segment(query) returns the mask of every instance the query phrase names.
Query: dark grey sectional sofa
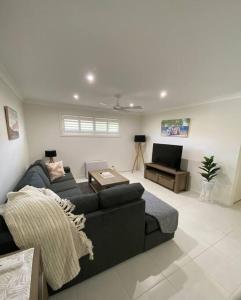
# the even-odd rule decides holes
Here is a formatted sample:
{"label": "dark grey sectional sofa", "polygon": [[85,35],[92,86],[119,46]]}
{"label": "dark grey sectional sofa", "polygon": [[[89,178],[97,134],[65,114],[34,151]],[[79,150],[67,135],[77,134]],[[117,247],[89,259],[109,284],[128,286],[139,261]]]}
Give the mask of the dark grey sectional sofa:
{"label": "dark grey sectional sofa", "polygon": [[[30,185],[41,188],[43,187],[51,189],[55,192],[62,198],[68,198],[75,206],[74,214],[84,213],[86,217],[86,224],[85,231],[88,237],[92,240],[94,247],[94,261],[89,261],[88,256],[81,258],[80,262],[82,270],[76,278],[65,285],[62,289],[69,287],[86,279],[129,258],[147,250],[174,237],[174,233],[163,233],[157,220],[152,216],[145,214],[145,201],[142,199],[144,190],[141,184],[137,184],[124,185],[101,191],[97,194],[93,193],[87,194],[81,192],[79,185],[75,182],[74,178],[68,167],[65,168],[66,176],[51,182],[49,178],[47,168],[42,160],[38,160],[34,164],[30,166],[16,186],[15,191],[19,190],[26,185]],[[0,216],[0,254],[4,254],[18,249],[6,225],[2,216]]]}

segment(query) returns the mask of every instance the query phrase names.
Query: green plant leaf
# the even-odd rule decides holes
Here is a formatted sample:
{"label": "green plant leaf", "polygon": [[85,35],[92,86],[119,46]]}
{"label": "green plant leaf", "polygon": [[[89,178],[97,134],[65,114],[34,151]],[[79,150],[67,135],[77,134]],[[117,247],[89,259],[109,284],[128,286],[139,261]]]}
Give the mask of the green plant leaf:
{"label": "green plant leaf", "polygon": [[206,178],[207,180],[209,177],[210,176],[206,173],[200,173],[202,177]]}
{"label": "green plant leaf", "polygon": [[218,175],[219,174],[215,174],[209,177],[209,181],[213,180],[212,179]]}
{"label": "green plant leaf", "polygon": [[209,174],[212,174],[210,175],[217,173],[218,169],[219,170],[221,169],[218,167],[213,169],[212,168],[209,172]]}
{"label": "green plant leaf", "polygon": [[205,167],[198,167],[201,169],[207,172],[209,171],[209,169]]}

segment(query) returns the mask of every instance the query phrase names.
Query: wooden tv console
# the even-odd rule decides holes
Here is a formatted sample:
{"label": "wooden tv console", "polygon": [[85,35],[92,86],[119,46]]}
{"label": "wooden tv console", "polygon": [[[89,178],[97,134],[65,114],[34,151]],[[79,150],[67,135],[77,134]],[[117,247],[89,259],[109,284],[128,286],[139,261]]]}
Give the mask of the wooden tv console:
{"label": "wooden tv console", "polygon": [[174,169],[157,164],[153,163],[145,163],[145,166],[144,177],[157,183],[171,190],[172,190],[176,193],[187,190],[188,186],[188,184],[189,172],[179,170],[178,172]]}

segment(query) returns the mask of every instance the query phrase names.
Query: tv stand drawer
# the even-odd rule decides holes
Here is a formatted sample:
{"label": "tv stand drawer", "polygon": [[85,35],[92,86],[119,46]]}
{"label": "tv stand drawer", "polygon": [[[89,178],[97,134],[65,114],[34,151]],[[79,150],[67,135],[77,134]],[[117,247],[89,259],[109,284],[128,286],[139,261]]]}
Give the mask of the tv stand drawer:
{"label": "tv stand drawer", "polygon": [[144,177],[155,182],[158,182],[158,173],[156,171],[147,169],[145,171]]}
{"label": "tv stand drawer", "polygon": [[174,189],[174,186],[175,182],[174,178],[168,176],[158,175],[158,182],[159,184],[172,190]]}

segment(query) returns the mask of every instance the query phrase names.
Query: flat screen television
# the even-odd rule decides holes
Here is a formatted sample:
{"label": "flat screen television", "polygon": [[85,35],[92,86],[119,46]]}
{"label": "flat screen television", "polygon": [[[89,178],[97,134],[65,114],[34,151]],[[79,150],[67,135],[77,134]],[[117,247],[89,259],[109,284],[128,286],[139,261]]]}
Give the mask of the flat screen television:
{"label": "flat screen television", "polygon": [[183,146],[179,145],[159,144],[155,143],[153,144],[152,161],[154,163],[161,164],[161,165],[172,168],[176,170],[180,170],[181,159],[182,155]]}

